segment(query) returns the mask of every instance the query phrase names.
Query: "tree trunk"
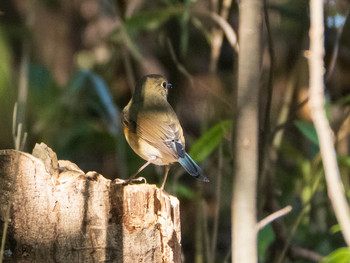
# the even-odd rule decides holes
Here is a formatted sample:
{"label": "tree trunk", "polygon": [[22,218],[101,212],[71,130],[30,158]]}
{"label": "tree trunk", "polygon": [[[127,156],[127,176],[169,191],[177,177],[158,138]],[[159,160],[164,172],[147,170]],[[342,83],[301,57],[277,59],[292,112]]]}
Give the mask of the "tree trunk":
{"label": "tree trunk", "polygon": [[258,263],[257,246],[256,213],[256,209],[258,170],[258,129],[259,123],[258,119],[259,105],[259,84],[261,72],[261,41],[262,15],[262,7],[263,1],[255,0],[241,0],[239,3],[239,11],[240,15],[239,24],[239,48],[237,102],[235,136],[235,155],[234,182],[231,207],[232,237],[232,262],[237,263]]}
{"label": "tree trunk", "polygon": [[95,172],[83,173],[76,165],[66,161],[58,161],[55,153],[47,146],[38,151],[33,150],[33,155],[13,150],[0,150],[0,219],[5,222],[7,208],[10,202],[11,206],[5,253],[5,262],[181,262],[181,240],[179,202],[177,198],[165,194],[155,186],[146,184],[130,185],[123,185],[109,180]]}

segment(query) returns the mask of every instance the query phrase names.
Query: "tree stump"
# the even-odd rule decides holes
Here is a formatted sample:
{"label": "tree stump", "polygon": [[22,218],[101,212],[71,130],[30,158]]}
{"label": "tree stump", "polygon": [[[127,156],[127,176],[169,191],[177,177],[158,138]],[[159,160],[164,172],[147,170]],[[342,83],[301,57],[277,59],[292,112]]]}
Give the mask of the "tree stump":
{"label": "tree stump", "polygon": [[58,161],[55,153],[45,145],[41,144],[33,150],[33,155],[13,150],[0,150],[0,218],[3,224],[5,220],[7,207],[11,201],[10,215],[5,254],[5,262],[142,262],[181,262],[181,240],[179,202],[177,198],[165,194],[155,186],[146,184],[130,185],[121,185],[107,179],[95,172],[84,173],[74,164],[67,161]]}

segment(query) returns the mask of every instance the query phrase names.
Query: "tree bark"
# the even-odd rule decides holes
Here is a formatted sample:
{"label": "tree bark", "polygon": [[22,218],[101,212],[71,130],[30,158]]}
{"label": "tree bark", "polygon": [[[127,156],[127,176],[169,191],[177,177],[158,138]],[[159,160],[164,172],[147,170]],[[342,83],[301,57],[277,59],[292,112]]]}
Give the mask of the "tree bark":
{"label": "tree bark", "polygon": [[10,219],[5,250],[5,262],[181,262],[181,240],[179,202],[177,198],[168,195],[159,190],[156,186],[147,184],[127,185],[118,184],[105,178],[96,172],[83,173],[76,165],[66,161],[58,161],[49,149],[38,150],[45,155],[32,152],[42,160],[29,154],[12,150],[0,150],[0,216],[2,223],[6,220],[6,209],[11,201]]}
{"label": "tree bark", "polygon": [[258,0],[241,0],[239,6],[240,17],[239,24],[239,43],[238,80],[237,100],[235,146],[235,161],[233,194],[231,207],[232,213],[232,262],[239,263],[243,262],[248,263],[255,263],[258,261],[257,252],[256,209],[256,198],[258,171],[258,110],[259,86],[261,63],[261,43],[262,13],[262,6],[263,2]]}

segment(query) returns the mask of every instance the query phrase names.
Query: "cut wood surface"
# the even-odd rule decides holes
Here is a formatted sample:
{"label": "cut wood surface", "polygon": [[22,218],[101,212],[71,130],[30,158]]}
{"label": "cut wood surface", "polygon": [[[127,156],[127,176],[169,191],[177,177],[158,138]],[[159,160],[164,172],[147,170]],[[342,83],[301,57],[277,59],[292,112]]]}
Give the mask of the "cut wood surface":
{"label": "cut wood surface", "polygon": [[131,185],[118,184],[95,172],[84,173],[74,164],[68,161],[58,161],[56,155],[52,155],[52,150],[43,144],[36,146],[38,151],[34,150],[33,155],[13,150],[0,150],[0,218],[3,224],[8,204],[12,201],[5,255],[5,262],[181,262],[181,239],[179,202],[177,198],[168,195],[161,191],[154,185],[143,184]]}

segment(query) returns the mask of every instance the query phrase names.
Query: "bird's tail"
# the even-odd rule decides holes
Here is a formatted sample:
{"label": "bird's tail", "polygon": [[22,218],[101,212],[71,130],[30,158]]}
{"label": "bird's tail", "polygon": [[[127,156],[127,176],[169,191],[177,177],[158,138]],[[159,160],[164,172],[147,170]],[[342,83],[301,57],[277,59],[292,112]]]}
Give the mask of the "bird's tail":
{"label": "bird's tail", "polygon": [[185,153],[185,157],[181,158],[179,158],[179,162],[188,173],[192,176],[201,181],[205,182],[209,182],[209,179],[202,174],[202,170],[192,159],[187,153]]}

